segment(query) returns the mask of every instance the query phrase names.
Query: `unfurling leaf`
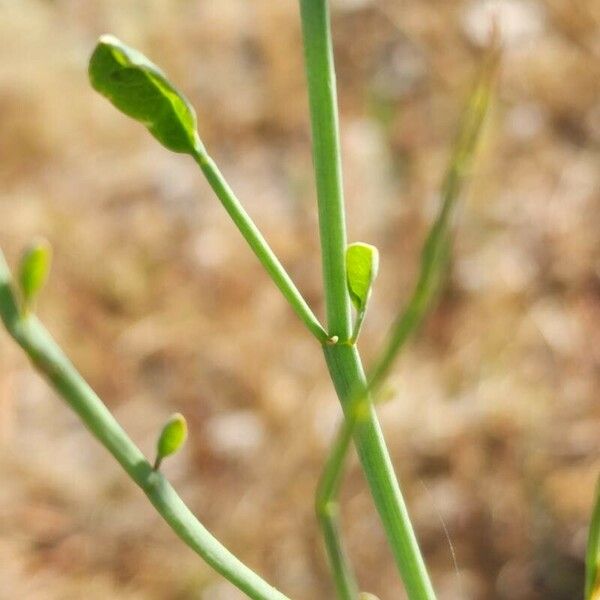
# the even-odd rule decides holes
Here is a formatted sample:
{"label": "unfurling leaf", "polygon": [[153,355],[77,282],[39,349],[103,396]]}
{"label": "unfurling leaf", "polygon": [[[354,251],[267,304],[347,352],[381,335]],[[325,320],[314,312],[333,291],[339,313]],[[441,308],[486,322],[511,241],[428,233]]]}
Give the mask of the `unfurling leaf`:
{"label": "unfurling leaf", "polygon": [[166,457],[178,452],[184,443],[187,437],[187,423],[184,416],[179,413],[175,413],[167,421],[162,430],[157,443],[157,454],[155,464],[155,470],[159,467],[162,460]]}
{"label": "unfurling leaf", "polygon": [[113,35],[102,35],[99,40],[89,62],[89,78],[94,89],[111,101],[114,106],[127,115],[143,123],[160,143],[172,151],[193,154],[202,147],[197,132],[197,124],[195,111],[183,94],[170,83],[161,69],[148,60],[142,53],[124,44]]}
{"label": "unfurling leaf", "polygon": [[377,275],[379,260],[378,251],[376,247],[362,242],[358,242],[348,245],[346,253],[347,285],[351,299],[357,311],[361,311],[365,309],[367,303],[370,295],[373,282]]}
{"label": "unfurling leaf", "polygon": [[19,281],[23,302],[24,311],[28,312],[32,307],[38,294],[41,290],[46,282],[50,270],[52,249],[49,243],[43,239],[39,239],[30,244],[23,253],[20,264],[19,273]]}

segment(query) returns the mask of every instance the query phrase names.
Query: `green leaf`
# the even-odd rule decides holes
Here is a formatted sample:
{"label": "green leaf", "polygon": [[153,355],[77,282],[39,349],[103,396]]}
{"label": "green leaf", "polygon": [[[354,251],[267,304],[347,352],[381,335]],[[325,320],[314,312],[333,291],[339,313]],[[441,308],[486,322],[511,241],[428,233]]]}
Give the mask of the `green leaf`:
{"label": "green leaf", "polygon": [[143,123],[160,143],[172,151],[191,154],[195,153],[202,147],[197,132],[197,124],[195,111],[183,94],[170,83],[163,72],[140,52],[124,44],[112,35],[104,35],[100,37],[89,63],[89,78],[94,89],[111,101],[113,105],[125,114]]}
{"label": "green leaf", "polygon": [[162,459],[175,453],[182,447],[187,437],[187,423],[184,416],[179,413],[175,413],[167,421],[162,430],[157,443],[157,449],[156,468],[162,460]]}
{"label": "green leaf", "polygon": [[29,311],[33,305],[38,294],[41,290],[46,282],[50,270],[52,251],[50,244],[45,239],[39,239],[30,244],[23,253],[20,264],[19,273],[19,281],[23,302],[25,312]]}
{"label": "green leaf", "polygon": [[347,280],[348,290],[352,301],[357,311],[361,311],[365,309],[367,303],[370,295],[373,282],[377,275],[379,260],[378,251],[376,247],[362,242],[358,242],[348,245],[346,252],[346,260]]}

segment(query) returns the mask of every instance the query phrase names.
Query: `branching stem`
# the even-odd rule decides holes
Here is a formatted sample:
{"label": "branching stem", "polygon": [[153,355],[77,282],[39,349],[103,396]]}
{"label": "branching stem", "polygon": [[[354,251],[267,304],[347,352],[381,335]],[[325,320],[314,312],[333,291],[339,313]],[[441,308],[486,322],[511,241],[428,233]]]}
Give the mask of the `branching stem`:
{"label": "branching stem", "polygon": [[115,458],[134,482],[141,488],[157,511],[176,534],[214,569],[254,600],[289,600],[286,596],[271,586],[223,546],[196,518],[163,475],[156,471],[125,432],[104,404],[78,372],[35,316],[22,317],[13,291],[11,275],[0,250],[0,316],[7,330],[28,356],[35,367],[78,415],[94,436]]}
{"label": "branching stem", "polygon": [[[351,339],[350,302],[346,286],[346,271],[345,264],[346,238],[335,77],[329,13],[327,0],[301,0],[300,4],[313,142],[313,160],[315,169],[325,294],[329,332],[343,340]],[[364,422],[358,423],[353,432],[358,453],[374,499],[408,593],[411,600],[431,600],[435,597],[412,527],[374,410],[367,398],[368,408]],[[345,412],[355,394],[365,394],[366,382],[360,358],[355,347],[345,344],[323,346],[328,369]],[[337,568],[336,579],[344,576],[334,556],[329,556],[333,569]]]}

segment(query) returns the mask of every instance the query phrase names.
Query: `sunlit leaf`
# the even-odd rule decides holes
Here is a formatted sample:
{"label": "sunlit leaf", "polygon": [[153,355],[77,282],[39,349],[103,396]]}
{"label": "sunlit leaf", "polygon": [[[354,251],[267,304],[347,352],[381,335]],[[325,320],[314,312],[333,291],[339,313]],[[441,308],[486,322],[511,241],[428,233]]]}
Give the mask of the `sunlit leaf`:
{"label": "sunlit leaf", "polygon": [[160,143],[169,149],[178,152],[193,154],[201,145],[198,137],[195,111],[183,94],[172,85],[161,70],[138,51],[124,44],[112,35],[102,35],[89,61],[89,76],[92,86],[101,94],[110,100],[120,111],[144,124]]}
{"label": "sunlit leaf", "polygon": [[376,247],[362,242],[358,242],[348,245],[346,254],[347,284],[350,297],[357,311],[364,310],[370,295],[373,282],[377,275],[379,260],[378,251]]}

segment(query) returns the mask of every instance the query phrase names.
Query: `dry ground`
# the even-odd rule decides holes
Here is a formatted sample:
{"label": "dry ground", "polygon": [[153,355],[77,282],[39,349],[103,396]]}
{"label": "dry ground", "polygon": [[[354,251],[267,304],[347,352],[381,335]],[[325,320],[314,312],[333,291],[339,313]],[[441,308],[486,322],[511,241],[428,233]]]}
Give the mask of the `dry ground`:
{"label": "dry ground", "polygon": [[[85,63],[98,35],[108,31],[141,48],[168,71],[197,107],[202,135],[241,198],[319,314],[323,313],[305,94],[296,2],[289,0],[88,0],[0,0],[0,242],[12,262],[32,236],[44,234],[55,247],[54,271],[39,308],[41,316],[137,442],[151,456],[156,431],[169,412],[182,411],[190,420],[191,436],[185,453],[164,467],[204,523],[245,560],[296,600],[333,597],[311,505],[313,490],[339,411],[318,350],[245,246],[189,159],[167,153],[138,125],[128,121],[88,88]],[[573,600],[581,593],[586,526],[600,460],[600,3],[594,0],[415,0],[337,0],[334,9],[350,239],[377,244],[383,263],[361,346],[369,361],[414,282],[419,250],[438,201],[436,195],[460,109],[477,66],[492,4],[501,9],[506,49],[498,96],[472,184],[461,209],[450,283],[438,309],[398,363],[393,379],[394,399],[380,410],[389,443],[441,600]],[[189,600],[233,600],[241,597],[176,540],[125,476],[32,370],[5,335],[0,335],[0,599],[30,600]],[[363,586],[386,600],[401,598],[400,585],[360,471],[353,459],[343,494],[344,528]]]}

